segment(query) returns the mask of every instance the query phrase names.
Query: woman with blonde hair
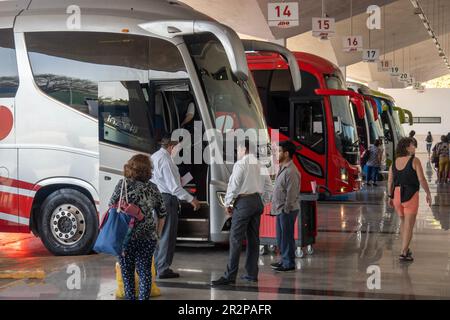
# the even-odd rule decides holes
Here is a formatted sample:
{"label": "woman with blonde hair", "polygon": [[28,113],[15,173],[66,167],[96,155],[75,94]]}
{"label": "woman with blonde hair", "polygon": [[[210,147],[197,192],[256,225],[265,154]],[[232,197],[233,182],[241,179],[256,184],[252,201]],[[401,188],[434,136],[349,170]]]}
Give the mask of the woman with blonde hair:
{"label": "woman with blonde hair", "polygon": [[[124,167],[124,178],[119,181],[111,198],[109,205],[112,206],[117,205],[123,191],[128,203],[139,207],[144,216],[144,219],[136,222],[131,232],[130,239],[126,244],[124,248],[124,254],[118,258],[121,269],[124,284],[125,298],[129,300],[135,300],[135,269],[139,277],[139,300],[148,300],[150,297],[152,281],[151,269],[153,256],[157,242],[163,228],[166,214],[166,209],[163,202],[162,197],[157,187],[150,180],[152,173],[152,167],[150,158],[145,155],[139,154],[132,157]],[[123,185],[125,190],[121,191]],[[154,218],[153,212],[156,213]]]}
{"label": "woman with blonde hair", "polygon": [[425,178],[421,162],[418,158],[415,157],[416,147],[413,138],[402,138],[398,143],[396,153],[396,159],[393,163],[389,171],[388,186],[390,200],[389,205],[394,208],[401,220],[400,228],[402,243],[401,253],[399,257],[400,261],[413,261],[412,253],[409,247],[412,237],[419,206],[419,195],[420,185],[425,190],[427,203],[431,206],[431,195],[428,184]]}

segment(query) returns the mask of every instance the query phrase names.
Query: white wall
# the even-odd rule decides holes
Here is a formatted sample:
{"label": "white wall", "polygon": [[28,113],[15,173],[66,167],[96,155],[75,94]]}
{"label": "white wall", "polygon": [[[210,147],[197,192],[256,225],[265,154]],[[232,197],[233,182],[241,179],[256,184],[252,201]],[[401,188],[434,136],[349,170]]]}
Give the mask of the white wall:
{"label": "white wall", "polygon": [[412,130],[415,130],[418,135],[426,135],[428,131],[432,132],[433,136],[439,136],[450,132],[450,89],[426,89],[425,92],[421,93],[411,89],[382,89],[381,91],[386,93],[394,98],[398,106],[409,110],[412,112],[414,117],[441,117],[441,124],[415,124],[412,126],[404,125],[405,131],[407,133]]}
{"label": "white wall", "polygon": [[412,130],[416,130],[416,137],[419,143],[419,152],[425,152],[425,143],[423,142],[428,131],[431,131],[435,143],[440,141],[441,135],[446,135],[450,130],[450,89],[426,89],[425,92],[421,93],[411,89],[380,89],[380,91],[392,96],[395,100],[397,105],[402,108],[408,109],[412,112],[414,117],[441,117],[441,124],[415,124],[411,126],[404,124],[405,133],[407,134]]}

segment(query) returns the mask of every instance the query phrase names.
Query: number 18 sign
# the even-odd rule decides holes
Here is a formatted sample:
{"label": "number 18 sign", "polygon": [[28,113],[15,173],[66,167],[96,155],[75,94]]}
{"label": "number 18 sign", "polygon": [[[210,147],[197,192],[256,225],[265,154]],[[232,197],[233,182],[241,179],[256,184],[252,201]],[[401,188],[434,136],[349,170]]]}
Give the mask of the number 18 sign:
{"label": "number 18 sign", "polygon": [[277,3],[268,3],[268,22],[269,26],[274,27],[287,28],[292,27],[299,26],[299,6],[298,2],[281,2]]}

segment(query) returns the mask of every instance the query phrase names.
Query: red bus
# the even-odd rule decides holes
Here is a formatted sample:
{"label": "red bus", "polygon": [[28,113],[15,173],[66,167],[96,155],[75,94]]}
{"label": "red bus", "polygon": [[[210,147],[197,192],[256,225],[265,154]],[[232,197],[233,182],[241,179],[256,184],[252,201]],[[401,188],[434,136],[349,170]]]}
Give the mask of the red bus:
{"label": "red bus", "polygon": [[[302,175],[301,193],[312,193],[312,181],[316,181],[318,193],[328,195],[339,195],[359,190],[361,186],[361,175],[359,141],[355,120],[355,116],[364,119],[365,115],[364,102],[360,94],[347,90],[346,82],[339,68],[330,62],[322,58],[311,54],[299,52],[294,53],[300,68],[302,87],[299,91],[294,90],[288,64],[280,55],[257,52],[248,52],[247,57],[249,67],[253,74],[264,109],[266,121],[271,129],[278,129],[280,134],[280,140],[290,139],[300,147],[294,160]],[[354,105],[357,115],[354,114],[352,104]]]}

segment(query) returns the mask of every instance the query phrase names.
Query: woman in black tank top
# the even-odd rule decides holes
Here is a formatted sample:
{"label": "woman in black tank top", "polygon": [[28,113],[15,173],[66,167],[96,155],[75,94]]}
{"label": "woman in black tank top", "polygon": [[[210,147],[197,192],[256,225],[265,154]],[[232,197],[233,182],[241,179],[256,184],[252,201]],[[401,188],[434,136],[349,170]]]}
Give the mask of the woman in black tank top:
{"label": "woman in black tank top", "polygon": [[412,253],[409,248],[418,211],[419,205],[419,192],[421,185],[427,194],[426,200],[431,207],[431,196],[428,184],[425,178],[420,160],[415,157],[415,152],[416,148],[414,142],[411,138],[403,138],[398,142],[396,153],[396,158],[389,171],[388,188],[390,200],[389,205],[394,208],[400,218],[401,223],[400,227],[402,242],[402,247],[400,257],[400,261],[413,261]]}

